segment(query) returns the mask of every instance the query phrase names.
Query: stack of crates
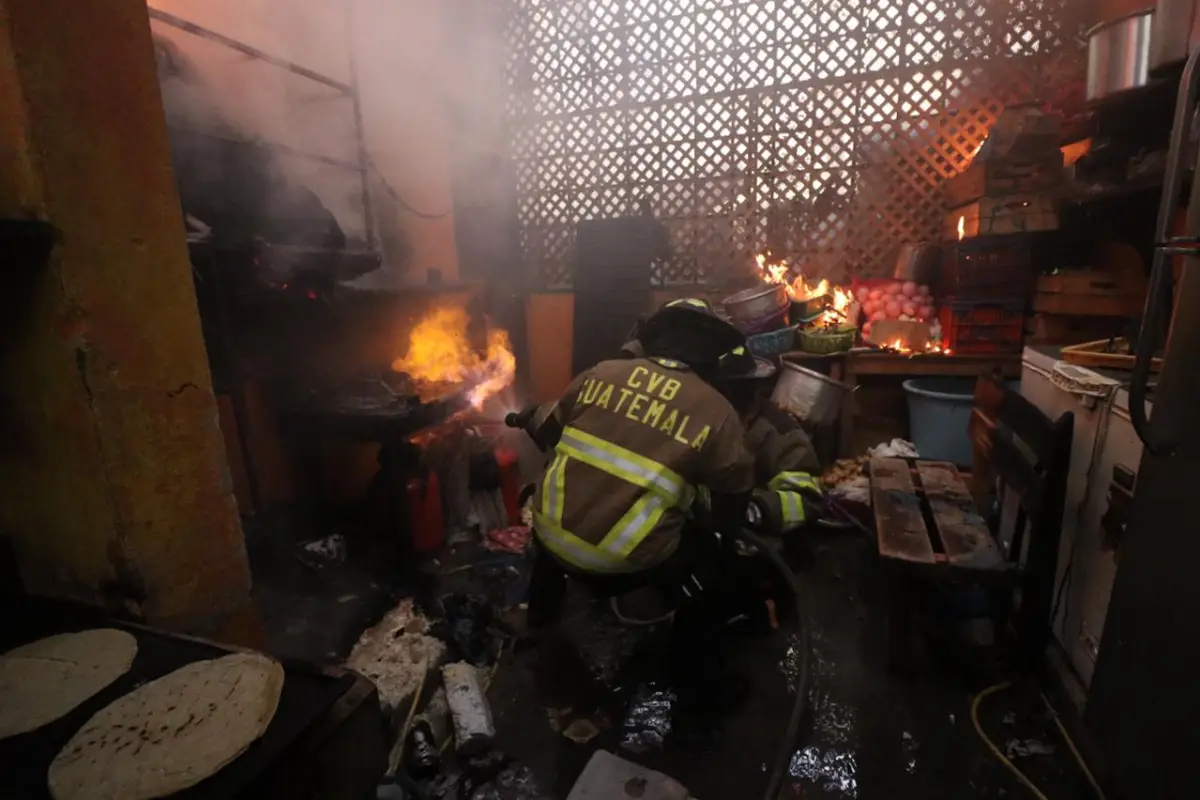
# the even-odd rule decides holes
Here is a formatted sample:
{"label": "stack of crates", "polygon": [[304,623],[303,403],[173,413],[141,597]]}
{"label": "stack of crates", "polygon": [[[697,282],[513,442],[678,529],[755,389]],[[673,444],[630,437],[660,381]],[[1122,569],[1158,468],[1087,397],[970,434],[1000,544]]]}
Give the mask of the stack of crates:
{"label": "stack of crates", "polygon": [[1045,263],[1058,238],[1056,232],[1009,234],[974,237],[943,247],[938,284],[939,316],[944,346],[957,354],[999,354],[1021,352],[1024,340],[1025,316],[1040,273],[1040,264]]}

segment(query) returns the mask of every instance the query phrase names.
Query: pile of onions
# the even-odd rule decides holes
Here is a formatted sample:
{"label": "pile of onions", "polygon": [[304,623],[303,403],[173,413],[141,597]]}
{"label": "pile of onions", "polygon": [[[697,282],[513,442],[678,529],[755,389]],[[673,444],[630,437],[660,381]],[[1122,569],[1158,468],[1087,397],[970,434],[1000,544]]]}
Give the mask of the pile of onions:
{"label": "pile of onions", "polygon": [[877,320],[905,320],[932,321],[935,316],[935,309],[929,287],[925,285],[919,285],[912,281],[902,282],[898,281],[869,288],[861,288],[857,290],[856,295],[867,318],[867,322],[863,329],[864,335],[870,334],[870,325]]}

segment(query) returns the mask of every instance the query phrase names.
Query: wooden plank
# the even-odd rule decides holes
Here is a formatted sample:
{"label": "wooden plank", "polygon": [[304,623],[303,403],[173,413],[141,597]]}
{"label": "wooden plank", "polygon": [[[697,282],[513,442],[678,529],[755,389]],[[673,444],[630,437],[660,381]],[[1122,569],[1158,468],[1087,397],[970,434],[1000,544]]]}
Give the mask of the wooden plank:
{"label": "wooden plank", "polygon": [[[1114,369],[1132,369],[1135,359],[1134,355],[1117,354],[1105,352],[1114,341],[1105,339],[1077,344],[1062,348],[1062,357],[1064,361],[1078,366]],[[1151,371],[1160,371],[1162,366],[1162,359],[1154,356],[1151,360]],[[1125,345],[1124,338],[1117,338],[1114,343],[1118,345]]]}
{"label": "wooden plank", "polygon": [[916,468],[944,548],[946,560],[956,566],[983,569],[997,568],[1004,563],[1004,558],[986,526],[963,479],[954,465],[946,462],[930,462],[916,461]]}
{"label": "wooden plank", "polygon": [[1084,316],[1127,317],[1137,314],[1144,305],[1144,295],[1098,294],[1074,294],[1043,292],[1039,291],[1034,295],[1033,304],[1034,311],[1046,314]]}
{"label": "wooden plank", "polygon": [[847,369],[859,375],[930,376],[960,376],[977,377],[998,368],[1006,378],[1019,376],[1021,367],[1021,353],[1003,354],[955,355],[921,354],[909,356],[887,353],[852,353],[847,363]]}
{"label": "wooden plank", "polygon": [[875,515],[879,553],[882,557],[929,565],[935,561],[935,556],[921,510],[920,501],[912,481],[908,464],[901,459],[875,458],[870,461],[872,502]]}

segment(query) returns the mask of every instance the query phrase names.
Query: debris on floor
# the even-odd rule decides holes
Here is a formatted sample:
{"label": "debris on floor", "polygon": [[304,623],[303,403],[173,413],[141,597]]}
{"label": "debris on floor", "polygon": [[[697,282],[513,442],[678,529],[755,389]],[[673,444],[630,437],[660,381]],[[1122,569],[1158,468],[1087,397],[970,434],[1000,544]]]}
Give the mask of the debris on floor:
{"label": "debris on floor", "polygon": [[431,625],[431,633],[447,641],[454,649],[458,658],[476,666],[488,665],[495,661],[501,641],[491,630],[494,619],[492,607],[485,598],[459,593],[451,593],[441,597],[437,603],[442,619]]}
{"label": "debris on floor", "polygon": [[346,665],[372,680],[378,689],[381,704],[388,715],[407,710],[407,704],[427,671],[438,668],[445,658],[446,646],[442,641],[427,634],[429,621],[414,610],[412,599],[405,599],[376,625],[363,633],[347,658]]}
{"label": "debris on floor", "polygon": [[869,456],[873,458],[919,458],[919,452],[913,443],[900,438],[895,438],[888,442],[882,443],[868,450]]}
{"label": "debris on floor", "polygon": [[1005,745],[1005,754],[1009,759],[1034,755],[1051,755],[1055,753],[1055,746],[1035,739],[1018,739],[1014,738],[1008,740]]}
{"label": "debris on floor", "polygon": [[[858,767],[854,753],[832,748],[823,749],[817,746],[808,746],[794,753],[789,768],[789,774],[795,780],[821,790],[834,796],[853,799],[857,797],[858,783],[857,777]],[[801,797],[806,793],[800,791]]]}
{"label": "debris on floor", "polygon": [[647,685],[640,688],[631,703],[625,718],[621,747],[632,752],[641,753],[651,749],[661,748],[672,729],[672,719],[676,698],[674,693],[669,690],[651,685]]}
{"label": "debris on floor", "polygon": [[529,545],[532,530],[527,526],[519,525],[495,529],[488,532],[483,547],[492,551],[502,551],[517,554],[523,554]]}
{"label": "debris on floor", "polygon": [[606,751],[599,750],[593,754],[566,800],[614,800],[618,798],[639,798],[643,800],[688,800],[690,793],[682,784],[666,775],[634,764]]}
{"label": "debris on floor", "polygon": [[442,676],[453,725],[456,748],[460,754],[469,756],[479,754],[491,749],[495,739],[495,729],[490,708],[483,687],[484,682],[475,666],[464,662],[458,662],[442,667]]}
{"label": "debris on floor", "polygon": [[335,533],[326,537],[302,544],[300,551],[297,555],[298,559],[307,565],[316,568],[342,563],[346,560],[347,548],[345,539],[341,534]]}
{"label": "debris on floor", "polygon": [[578,744],[585,744],[600,734],[600,730],[590,719],[584,718],[580,718],[571,722],[562,732],[564,737]]}
{"label": "debris on floor", "polygon": [[551,795],[543,790],[529,768],[501,756],[483,765],[466,763],[462,768],[445,773],[421,788],[421,793],[412,796],[437,800],[552,800]]}

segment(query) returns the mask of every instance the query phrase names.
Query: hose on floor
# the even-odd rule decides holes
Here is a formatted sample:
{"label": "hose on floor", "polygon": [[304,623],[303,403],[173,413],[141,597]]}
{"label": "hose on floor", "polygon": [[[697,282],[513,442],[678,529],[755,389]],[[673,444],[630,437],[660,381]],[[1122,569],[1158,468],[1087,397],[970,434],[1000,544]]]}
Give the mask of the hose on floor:
{"label": "hose on floor", "polygon": [[756,534],[743,529],[739,535],[747,544],[754,547],[768,559],[786,583],[793,595],[799,627],[799,656],[795,687],[795,702],[779,747],[766,790],[763,796],[764,800],[777,800],[789,768],[795,743],[807,704],[808,697],[811,653],[811,635],[805,595],[796,576],[779,553]]}
{"label": "hose on floor", "polygon": [[[983,700],[991,695],[1005,690],[1013,686],[1013,681],[1005,681],[984,689],[973,698],[970,709],[972,723],[976,732],[994,756],[1039,800],[1048,800],[1047,796],[1014,764],[985,733],[979,720],[979,708]],[[1099,800],[1105,800],[1105,794],[1084,760],[1075,743],[1062,723],[1056,710],[1043,692],[1041,697],[1060,733]]]}

